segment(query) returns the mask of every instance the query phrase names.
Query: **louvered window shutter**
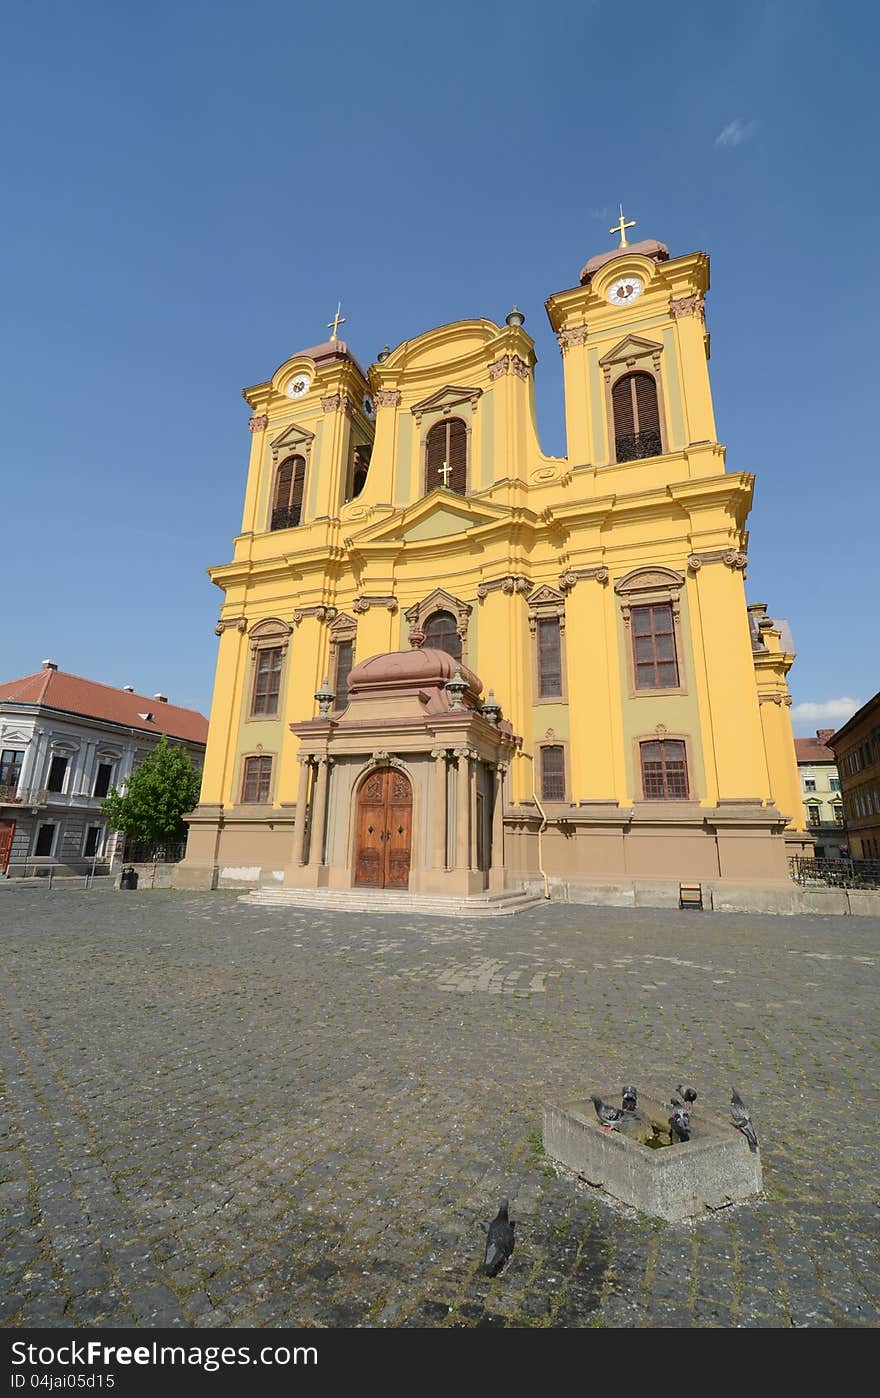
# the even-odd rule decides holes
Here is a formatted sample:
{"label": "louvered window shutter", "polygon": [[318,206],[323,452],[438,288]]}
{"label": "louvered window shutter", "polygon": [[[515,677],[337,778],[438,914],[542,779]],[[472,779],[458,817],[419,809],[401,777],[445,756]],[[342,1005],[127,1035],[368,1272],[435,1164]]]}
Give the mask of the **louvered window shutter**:
{"label": "louvered window shutter", "polygon": [[449,477],[449,489],[464,495],[467,489],[467,430],[464,422],[460,419],[454,419],[448,423],[448,464],[452,468]]}
{"label": "louvered window shutter", "polygon": [[541,747],[541,780],[542,798],[546,800],[564,800],[565,786],[564,763],[564,751],[562,746],[553,746]]}
{"label": "louvered window shutter", "polygon": [[636,432],[643,433],[649,431],[659,431],[659,417],[656,382],[649,374],[639,372],[631,376],[634,391],[636,419]]}
{"label": "louvered window shutter", "polygon": [[301,520],[304,491],[305,467],[304,458],[298,456],[294,461],[293,479],[291,486],[290,513],[290,526],[298,525]]}
{"label": "louvered window shutter", "polygon": [[635,433],[632,391],[631,387],[630,376],[627,375],[617,381],[612,392],[614,427],[615,436],[619,437]]}
{"label": "louvered window shutter", "polygon": [[562,696],[560,626],[558,618],[550,618],[538,620],[539,698]]}
{"label": "louvered window shutter", "polygon": [[353,655],[353,640],[348,640],[339,643],[337,647],[337,656],[335,682],[335,695],[334,708],[338,711],[345,709],[348,704],[348,679],[352,667]]}
{"label": "louvered window shutter", "polygon": [[439,422],[429,432],[427,440],[426,463],[426,479],[425,490],[426,494],[443,485],[443,477],[440,472],[446,458],[447,422]]}

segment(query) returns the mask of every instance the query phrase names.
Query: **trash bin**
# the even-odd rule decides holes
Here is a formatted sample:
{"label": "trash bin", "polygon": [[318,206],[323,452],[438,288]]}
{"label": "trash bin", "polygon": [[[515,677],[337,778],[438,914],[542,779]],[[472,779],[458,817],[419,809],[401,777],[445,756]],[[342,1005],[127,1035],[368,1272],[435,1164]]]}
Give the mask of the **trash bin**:
{"label": "trash bin", "polygon": [[138,872],[131,866],[127,866],[123,868],[120,881],[120,889],[131,890],[136,890],[138,886]]}

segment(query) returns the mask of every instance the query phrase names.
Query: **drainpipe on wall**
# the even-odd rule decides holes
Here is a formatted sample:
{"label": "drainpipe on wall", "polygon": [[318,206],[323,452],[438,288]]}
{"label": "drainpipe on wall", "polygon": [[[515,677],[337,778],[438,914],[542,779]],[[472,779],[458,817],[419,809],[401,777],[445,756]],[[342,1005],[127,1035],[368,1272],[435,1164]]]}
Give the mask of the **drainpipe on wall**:
{"label": "drainpipe on wall", "polygon": [[535,756],[520,749],[517,755],[528,759],[532,765],[532,791],[534,800],[542,818],[538,833],[538,860],[539,870],[544,882],[544,898],[550,900],[549,879],[543,865],[542,842],[542,835],[548,824],[546,815],[537,794],[535,779]]}

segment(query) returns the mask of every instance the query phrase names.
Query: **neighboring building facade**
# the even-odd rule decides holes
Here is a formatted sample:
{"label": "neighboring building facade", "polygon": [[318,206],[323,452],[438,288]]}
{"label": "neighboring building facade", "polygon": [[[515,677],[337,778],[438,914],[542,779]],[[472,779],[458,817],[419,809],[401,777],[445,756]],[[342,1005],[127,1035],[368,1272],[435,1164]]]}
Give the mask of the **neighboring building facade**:
{"label": "neighboring building facade", "polygon": [[218,626],[219,652],[203,787],[178,880],[189,887],[274,882],[463,891],[548,880],[551,888],[704,879],[733,883],[785,884],[788,852],[808,852],[785,679],[794,657],[784,629],[759,609],[750,617],[743,587],[753,475],[727,471],[713,416],[704,310],[710,264],[702,252],[670,259],[663,244],[646,239],[590,259],[575,286],[550,297],[546,307],[562,353],[568,455],[548,458],[537,440],[534,401],[535,349],[516,308],[501,326],[484,318],[445,325],[382,352],[367,374],[336,338],[293,356],[265,383],[249,389],[251,448],[242,525],[232,561],[209,572],[225,595]]}
{"label": "neighboring building facade", "polygon": [[833,736],[833,729],[817,730],[816,737],[795,738],[795,744],[807,830],[814,842],[814,854],[817,859],[836,859],[847,854],[847,844],[843,800],[835,756],[828,743]]}
{"label": "neighboring building facade", "polygon": [[129,776],[164,734],[182,745],[198,769],[203,764],[208,725],[202,714],[169,704],[162,694],[149,698],[59,671],[54,661],[44,661],[41,670],[24,678],[0,684],[0,875],[14,877],[54,868],[80,872],[95,860],[98,872],[105,872],[122,852],[123,836],[108,829],[100,804],[112,788],[123,789]]}
{"label": "neighboring building facade", "polygon": [[842,789],[850,856],[854,859],[880,859],[880,692],[861,708],[843,727],[829,737],[828,744],[833,750],[837,763]]}

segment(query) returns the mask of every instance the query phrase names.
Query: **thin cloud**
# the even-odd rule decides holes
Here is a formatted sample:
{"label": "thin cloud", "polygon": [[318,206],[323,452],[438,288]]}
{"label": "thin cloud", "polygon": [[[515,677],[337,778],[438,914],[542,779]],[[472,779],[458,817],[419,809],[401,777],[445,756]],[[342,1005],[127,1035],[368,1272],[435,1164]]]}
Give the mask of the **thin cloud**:
{"label": "thin cloud", "polygon": [[723,128],[716,138],[715,144],[727,147],[736,147],[748,139],[755,131],[757,124],[754,120],[745,121],[740,118],[736,118]]}
{"label": "thin cloud", "polygon": [[793,706],[791,712],[793,723],[799,727],[809,726],[811,729],[830,726],[838,727],[852,716],[861,706],[862,701],[846,696],[819,702],[805,701]]}

